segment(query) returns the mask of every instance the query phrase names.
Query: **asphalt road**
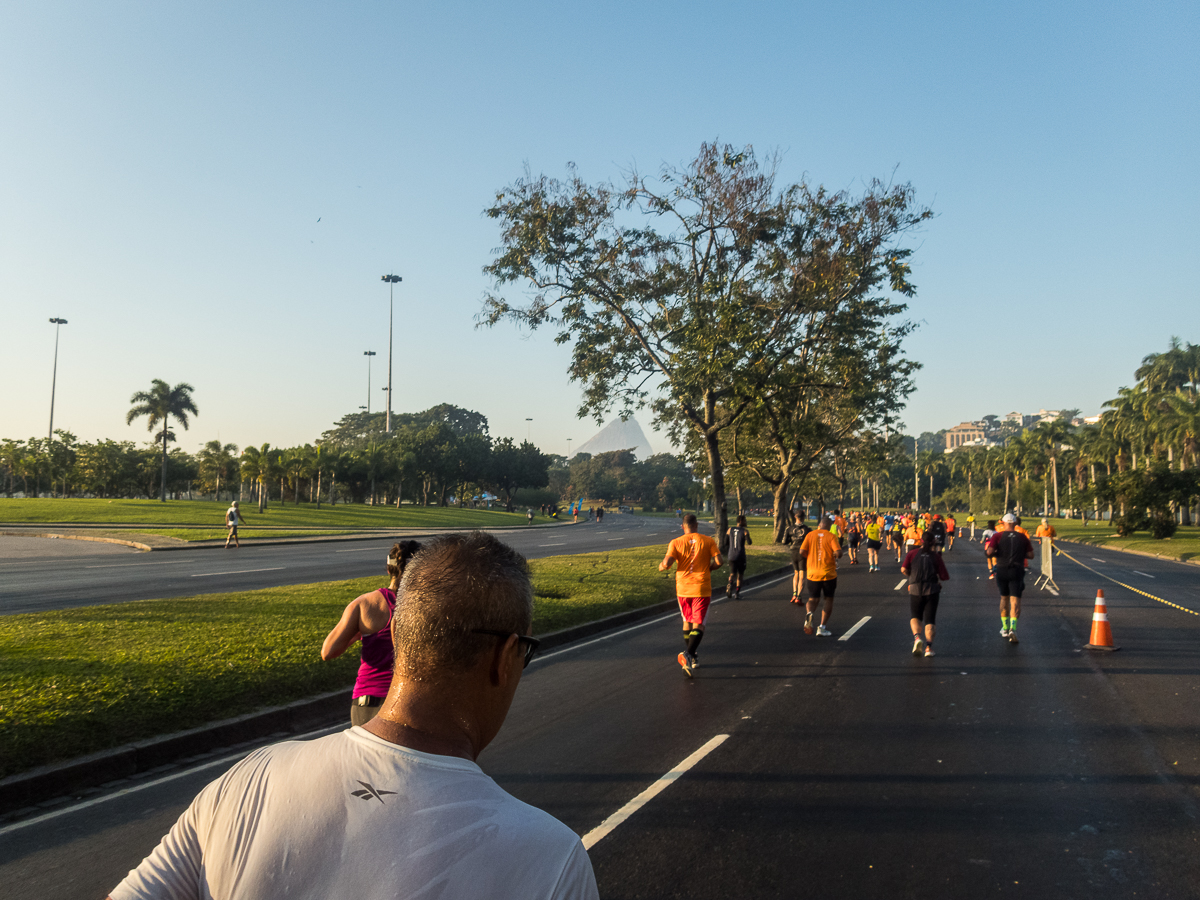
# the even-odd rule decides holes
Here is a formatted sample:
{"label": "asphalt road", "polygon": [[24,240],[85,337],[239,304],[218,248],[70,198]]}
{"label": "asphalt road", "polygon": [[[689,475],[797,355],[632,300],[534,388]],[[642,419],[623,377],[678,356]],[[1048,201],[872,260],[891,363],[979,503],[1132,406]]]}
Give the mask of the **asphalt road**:
{"label": "asphalt road", "polygon": [[[384,561],[394,539],[255,546],[248,542],[239,549],[202,549],[172,552],[144,552],[118,545],[82,541],[0,536],[0,615],[145,599],[253,589],[386,574]],[[602,523],[494,530],[496,534],[530,558],[666,543],[681,532],[675,519],[609,514]]]}
{"label": "asphalt road", "polygon": [[[785,583],[766,586],[714,607],[695,679],[686,680],[673,661],[680,645],[677,621],[669,617],[552,652],[529,667],[503,732],[479,762],[505,788],[586,835],[714,737],[729,736],[590,849],[603,898],[871,897],[1195,898],[1200,884],[1197,711],[1200,688],[1200,617],[1107,584],[1109,610],[1120,652],[1100,655],[1079,649],[1087,641],[1097,576],[1059,566],[1060,597],[1027,592],[1017,647],[999,638],[997,596],[978,547],[962,543],[947,558],[951,574],[940,610],[936,658],[911,657],[907,603],[893,562],[875,575],[843,564],[831,638],[805,637]],[[157,841],[196,792],[230,763],[159,774],[41,820],[0,828],[0,885],[14,898],[102,897]],[[1137,569],[1184,593],[1197,583],[1194,569],[1138,559]]]}

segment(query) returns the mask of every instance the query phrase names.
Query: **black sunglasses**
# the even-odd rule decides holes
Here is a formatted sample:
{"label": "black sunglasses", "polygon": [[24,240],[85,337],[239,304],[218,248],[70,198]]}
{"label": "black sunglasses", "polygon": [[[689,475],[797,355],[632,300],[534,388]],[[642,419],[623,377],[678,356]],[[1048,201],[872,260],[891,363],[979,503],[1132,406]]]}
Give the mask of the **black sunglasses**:
{"label": "black sunglasses", "polygon": [[[535,656],[540,645],[539,639],[524,635],[516,634],[519,642],[523,642],[525,646],[523,662],[523,668],[528,666]],[[484,629],[473,629],[471,633],[500,637],[506,639],[516,633],[509,631],[504,631]]]}

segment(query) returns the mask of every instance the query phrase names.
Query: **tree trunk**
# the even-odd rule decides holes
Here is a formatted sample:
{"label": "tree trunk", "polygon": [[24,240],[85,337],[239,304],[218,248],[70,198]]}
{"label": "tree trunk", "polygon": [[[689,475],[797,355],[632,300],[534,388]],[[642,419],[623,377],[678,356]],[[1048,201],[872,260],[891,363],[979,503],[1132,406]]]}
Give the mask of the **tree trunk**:
{"label": "tree trunk", "polygon": [[320,510],[321,504],[322,476],[323,472],[319,469],[317,474],[316,497],[316,509]]}
{"label": "tree trunk", "polygon": [[163,441],[162,464],[161,495],[161,502],[166,504],[166,483],[167,461],[167,433],[166,426],[164,423]]}
{"label": "tree trunk", "polygon": [[1059,488],[1057,472],[1057,457],[1051,457],[1052,467],[1053,482],[1054,496],[1054,515],[1057,517],[1059,513]]}
{"label": "tree trunk", "polygon": [[[728,538],[727,533],[728,519],[723,468],[717,432],[711,429],[704,436],[705,449],[710,468],[710,476],[712,481],[711,494],[713,505],[713,523],[716,530],[716,535],[721,553],[726,553],[728,549]],[[709,404],[713,404],[710,397]]]}
{"label": "tree trunk", "polygon": [[1007,513],[1009,509],[1010,491],[1010,475],[1006,474],[1005,477],[1005,493],[1004,512]]}
{"label": "tree trunk", "polygon": [[772,485],[774,521],[772,540],[776,543],[782,543],[791,520],[791,503],[788,498],[788,492],[791,482],[786,478],[781,480],[776,484]]}

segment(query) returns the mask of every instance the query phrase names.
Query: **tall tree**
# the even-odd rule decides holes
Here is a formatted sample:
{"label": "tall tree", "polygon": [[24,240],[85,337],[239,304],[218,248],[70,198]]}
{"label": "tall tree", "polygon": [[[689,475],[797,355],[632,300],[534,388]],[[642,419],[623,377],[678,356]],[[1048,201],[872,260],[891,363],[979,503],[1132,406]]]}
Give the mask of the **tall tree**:
{"label": "tall tree", "polygon": [[[653,181],[632,170],[622,184],[587,184],[573,172],[565,182],[528,175],[499,192],[487,214],[502,224],[502,252],[484,271],[495,278],[498,290],[515,282],[533,286],[533,300],[518,305],[498,293],[487,294],[481,322],[490,326],[507,317],[532,328],[547,325],[558,327],[557,342],[574,344],[569,376],[585,385],[580,414],[601,420],[614,405],[624,417],[647,402],[675,440],[690,430],[704,447],[717,532],[724,537],[728,520],[721,436],[782,380],[801,386],[815,373],[788,370],[812,336],[808,326],[819,304],[867,297],[882,280],[903,291],[907,286],[906,251],[894,245],[896,237],[930,215],[913,207],[911,188],[872,184],[861,199],[795,184],[777,193],[773,159],[761,167],[752,150],[706,143],[688,167],[664,166]],[[868,241],[854,230],[866,220],[874,231]]]}
{"label": "tall tree", "polygon": [[161,502],[166,503],[167,481],[167,445],[170,435],[169,422],[173,417],[186,431],[189,427],[188,414],[199,415],[191,395],[194,389],[190,384],[180,383],[172,387],[160,379],[153,379],[151,390],[135,392],[129,401],[133,405],[126,417],[127,425],[143,415],[148,418],[147,429],[152,431],[161,424],[162,457]]}

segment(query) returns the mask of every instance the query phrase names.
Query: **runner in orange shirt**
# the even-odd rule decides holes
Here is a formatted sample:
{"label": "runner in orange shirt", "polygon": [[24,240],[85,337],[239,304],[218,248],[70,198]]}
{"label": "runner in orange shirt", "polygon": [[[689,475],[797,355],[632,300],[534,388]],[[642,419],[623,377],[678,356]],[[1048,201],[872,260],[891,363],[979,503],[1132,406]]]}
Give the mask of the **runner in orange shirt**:
{"label": "runner in orange shirt", "polygon": [[[826,627],[832,612],[834,595],[837,584],[837,561],[843,553],[841,543],[830,533],[831,520],[825,516],[820,521],[817,531],[808,533],[799,550],[799,555],[805,562],[809,598],[806,605],[804,633],[830,637],[831,633]],[[823,595],[825,600],[820,626],[813,631],[813,614]]]}
{"label": "runner in orange shirt", "polygon": [[947,530],[946,541],[946,550],[948,551],[952,549],[956,534],[957,524],[955,519],[952,514],[947,514],[945,521]]}
{"label": "runner in orange shirt", "polygon": [[1036,530],[1035,535],[1039,540],[1039,547],[1044,539],[1048,539],[1052,545],[1057,536],[1057,532],[1053,525],[1049,524],[1047,518],[1042,518],[1041,523]]}
{"label": "runner in orange shirt", "polygon": [[698,522],[695,514],[686,514],[682,524],[684,534],[670,543],[665,556],[658,568],[660,572],[668,572],[673,564],[678,564],[676,575],[677,598],[683,620],[683,637],[687,649],[676,657],[686,676],[691,677],[697,665],[696,654],[705,630],[705,621],[711,600],[712,586],[711,572],[723,565],[715,539],[698,532]]}

